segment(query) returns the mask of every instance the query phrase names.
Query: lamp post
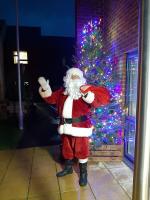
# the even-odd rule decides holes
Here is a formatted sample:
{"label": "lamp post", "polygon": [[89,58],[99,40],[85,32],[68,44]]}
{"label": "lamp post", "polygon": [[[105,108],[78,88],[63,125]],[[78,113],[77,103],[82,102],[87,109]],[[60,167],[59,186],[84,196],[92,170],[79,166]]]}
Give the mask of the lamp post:
{"label": "lamp post", "polygon": [[23,116],[22,101],[22,96],[21,85],[21,81],[20,66],[20,56],[19,49],[20,51],[19,38],[19,15],[18,4],[18,0],[16,0],[16,35],[17,47],[18,61],[17,63],[18,67],[17,65],[18,69],[17,67],[18,71],[18,90],[19,106],[19,129],[22,130],[23,130],[24,126],[23,125]]}
{"label": "lamp post", "polygon": [[19,127],[22,131],[23,127],[23,118],[22,103],[22,97],[21,82],[21,71],[23,71],[19,68],[22,67],[20,68],[24,67],[25,69],[25,65],[28,64],[28,55],[26,51],[19,51],[19,53],[18,55],[18,51],[14,51],[13,54],[14,64],[18,64],[17,65],[19,64],[18,69],[18,85],[19,101],[20,99],[19,104]]}

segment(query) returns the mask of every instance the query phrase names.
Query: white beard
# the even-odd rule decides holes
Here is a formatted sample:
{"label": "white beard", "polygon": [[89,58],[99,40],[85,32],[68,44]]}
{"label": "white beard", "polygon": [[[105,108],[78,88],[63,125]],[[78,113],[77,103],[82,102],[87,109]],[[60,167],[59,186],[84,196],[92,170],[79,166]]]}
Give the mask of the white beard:
{"label": "white beard", "polygon": [[67,80],[65,83],[65,90],[64,94],[67,95],[69,95],[72,99],[76,99],[76,100],[80,98],[81,97],[80,88],[84,83],[83,80],[77,80],[79,79],[73,80],[69,79],[71,80]]}

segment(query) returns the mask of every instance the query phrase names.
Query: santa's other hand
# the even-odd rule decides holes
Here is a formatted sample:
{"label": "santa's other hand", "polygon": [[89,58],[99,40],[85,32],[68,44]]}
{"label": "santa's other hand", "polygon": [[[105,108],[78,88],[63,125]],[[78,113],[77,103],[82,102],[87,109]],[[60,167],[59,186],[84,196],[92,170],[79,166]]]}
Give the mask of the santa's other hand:
{"label": "santa's other hand", "polygon": [[82,99],[87,103],[90,104],[94,101],[95,97],[95,94],[92,92],[90,91],[86,93],[87,94],[82,95]]}
{"label": "santa's other hand", "polygon": [[84,85],[80,87],[80,90],[82,94],[86,94],[89,90],[91,86],[89,85]]}

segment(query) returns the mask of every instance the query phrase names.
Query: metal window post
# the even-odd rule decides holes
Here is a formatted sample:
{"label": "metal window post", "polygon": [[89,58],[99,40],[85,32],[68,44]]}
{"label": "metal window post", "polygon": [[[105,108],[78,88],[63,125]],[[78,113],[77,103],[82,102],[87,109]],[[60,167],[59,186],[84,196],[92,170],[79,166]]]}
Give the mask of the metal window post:
{"label": "metal window post", "polygon": [[137,114],[137,132],[136,136],[135,159],[135,164],[133,184],[133,200],[149,200],[149,190],[150,184],[149,180],[150,160],[150,1],[148,0],[140,0],[139,3],[139,70],[138,91]]}
{"label": "metal window post", "polygon": [[18,61],[17,65],[18,63],[18,90],[19,106],[19,129],[22,130],[23,130],[23,116],[22,101],[22,97],[21,84],[21,80],[20,65],[20,52],[19,37],[19,13],[18,4],[18,0],[16,0],[16,35],[17,47]]}

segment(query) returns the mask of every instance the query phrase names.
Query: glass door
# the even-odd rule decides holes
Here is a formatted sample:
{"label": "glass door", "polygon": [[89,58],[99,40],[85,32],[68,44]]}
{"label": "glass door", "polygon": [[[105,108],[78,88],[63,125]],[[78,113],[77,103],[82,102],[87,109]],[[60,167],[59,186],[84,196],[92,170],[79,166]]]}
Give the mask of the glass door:
{"label": "glass door", "polygon": [[126,108],[125,127],[125,157],[126,157],[131,161],[133,162],[134,160],[135,139],[136,129],[136,114],[137,96],[137,90],[138,72],[138,55],[137,51],[135,52],[129,53],[127,54],[126,71],[126,98],[125,100],[126,104]]}

